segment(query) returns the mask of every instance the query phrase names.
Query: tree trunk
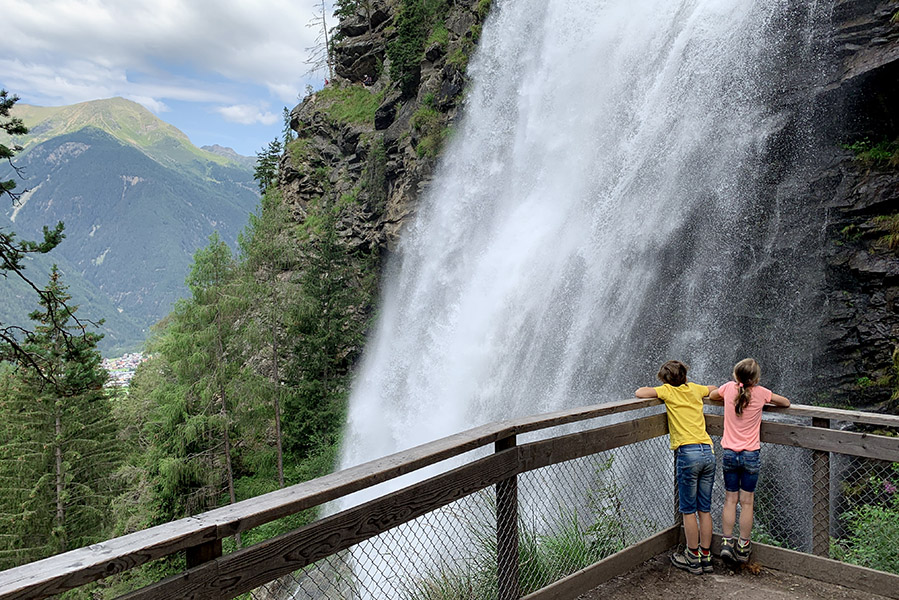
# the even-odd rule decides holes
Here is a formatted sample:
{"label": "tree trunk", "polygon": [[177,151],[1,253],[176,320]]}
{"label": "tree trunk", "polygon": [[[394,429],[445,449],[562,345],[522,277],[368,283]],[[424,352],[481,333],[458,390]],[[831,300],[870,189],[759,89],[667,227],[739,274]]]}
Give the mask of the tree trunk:
{"label": "tree trunk", "polygon": [[277,296],[274,287],[274,282],[272,282],[273,297],[272,302],[272,319],[271,323],[273,372],[273,378],[275,387],[274,404],[274,410],[277,456],[278,480],[280,489],[284,487],[282,439],[280,416],[281,388],[279,372],[278,347],[277,306]]}
{"label": "tree trunk", "polygon": [[65,529],[65,512],[63,500],[64,485],[62,452],[61,441],[62,436],[61,417],[57,408],[55,419],[55,432],[56,436],[55,449],[56,489],[56,523],[57,527],[60,532],[60,543],[59,552],[66,551]]}

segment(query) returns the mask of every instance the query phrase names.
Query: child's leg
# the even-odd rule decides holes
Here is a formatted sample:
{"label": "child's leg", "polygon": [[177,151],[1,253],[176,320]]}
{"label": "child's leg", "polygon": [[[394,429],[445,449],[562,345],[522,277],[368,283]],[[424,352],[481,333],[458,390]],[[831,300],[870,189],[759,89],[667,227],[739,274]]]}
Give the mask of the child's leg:
{"label": "child's leg", "polygon": [[691,549],[695,552],[699,546],[700,540],[699,528],[695,512],[688,514],[682,514],[687,547]]}
{"label": "child's leg", "polygon": [[699,529],[699,546],[707,551],[711,545],[712,535],[711,500],[714,480],[716,461],[711,446],[704,446],[705,450],[703,454],[704,462],[698,477],[697,494],[697,510]]}
{"label": "child's leg", "polygon": [[711,516],[709,512],[698,512],[699,528],[699,539],[700,547],[706,549],[710,548],[712,539],[712,532],[713,524]]}
{"label": "child's leg", "polygon": [[741,538],[747,540],[751,539],[750,537],[753,524],[754,496],[754,492],[748,492],[744,490],[740,490],[739,495],[739,501],[741,509],[739,530]]}
{"label": "child's leg", "polygon": [[726,491],[724,505],[722,511],[722,535],[725,537],[732,537],[736,518],[736,509],[740,492],[738,491]]}

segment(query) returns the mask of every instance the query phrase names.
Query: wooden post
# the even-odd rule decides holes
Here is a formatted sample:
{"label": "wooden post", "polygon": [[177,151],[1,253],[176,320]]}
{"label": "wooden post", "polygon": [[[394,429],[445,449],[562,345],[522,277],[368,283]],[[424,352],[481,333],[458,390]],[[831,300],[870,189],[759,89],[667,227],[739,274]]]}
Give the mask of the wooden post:
{"label": "wooden post", "polygon": [[[830,455],[828,451],[814,450],[813,455],[812,478],[812,550],[813,554],[824,557],[829,557],[830,495]],[[812,426],[830,429],[830,419],[816,417],[812,419]]]}
{"label": "wooden post", "polygon": [[186,558],[187,568],[189,569],[222,556],[222,539],[217,539],[206,543],[191,547],[186,548]]}
{"label": "wooden post", "polygon": [[[496,485],[497,550],[498,584],[498,600],[518,600],[520,596],[518,554],[519,550],[517,480],[517,476],[513,476],[507,479],[499,481]],[[517,446],[515,435],[497,440],[494,451],[498,453]]]}
{"label": "wooden post", "polygon": [[673,493],[674,503],[674,526],[683,526],[683,519],[679,507],[679,491],[677,479],[677,455],[675,451],[674,455],[673,466],[674,495]]}

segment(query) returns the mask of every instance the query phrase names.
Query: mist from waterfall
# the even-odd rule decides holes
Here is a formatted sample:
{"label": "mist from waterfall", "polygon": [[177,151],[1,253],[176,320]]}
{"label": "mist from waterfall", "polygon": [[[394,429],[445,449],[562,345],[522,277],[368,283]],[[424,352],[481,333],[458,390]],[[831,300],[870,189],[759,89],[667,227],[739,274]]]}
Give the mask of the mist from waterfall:
{"label": "mist from waterfall", "polygon": [[808,27],[823,9],[784,0],[495,0],[469,73],[473,82],[460,123],[418,213],[388,266],[376,329],[369,342],[351,395],[341,469],[492,421],[629,397],[638,385],[653,385],[657,365],[673,357],[690,363],[692,380],[720,385],[727,379],[734,360],[751,354],[762,361],[767,385],[788,385],[807,365],[809,336],[802,337],[815,276],[803,249],[821,230],[788,193],[810,143],[801,112],[787,98],[816,61]]}

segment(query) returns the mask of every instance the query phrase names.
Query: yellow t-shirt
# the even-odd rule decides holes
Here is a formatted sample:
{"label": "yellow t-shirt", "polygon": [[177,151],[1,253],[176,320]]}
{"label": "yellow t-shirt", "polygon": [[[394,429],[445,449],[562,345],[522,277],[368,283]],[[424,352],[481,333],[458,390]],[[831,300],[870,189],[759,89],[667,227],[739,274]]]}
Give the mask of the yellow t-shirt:
{"label": "yellow t-shirt", "polygon": [[659,399],[665,402],[669,428],[670,440],[670,448],[673,450],[684,444],[712,444],[711,437],[707,434],[703,410],[703,398],[709,394],[709,387],[689,382],[677,387],[667,384],[655,388]]}

